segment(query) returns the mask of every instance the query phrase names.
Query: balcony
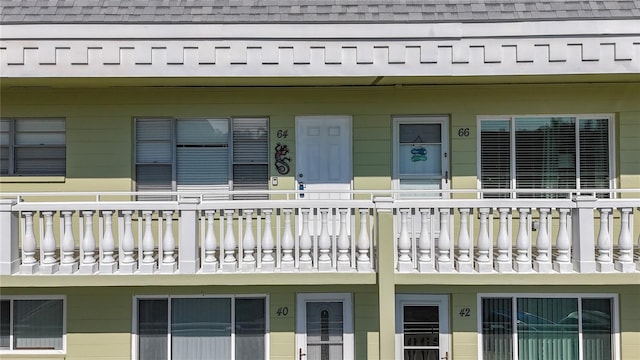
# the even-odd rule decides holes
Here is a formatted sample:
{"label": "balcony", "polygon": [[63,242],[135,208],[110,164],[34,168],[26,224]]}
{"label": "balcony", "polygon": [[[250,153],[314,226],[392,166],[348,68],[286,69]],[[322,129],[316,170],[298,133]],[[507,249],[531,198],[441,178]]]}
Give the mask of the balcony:
{"label": "balcony", "polygon": [[[47,193],[3,194],[0,203],[0,275],[123,275],[166,274],[375,273],[380,258],[393,255],[396,273],[474,273],[478,274],[517,273],[561,274],[570,273],[640,273],[640,238],[635,239],[634,222],[640,211],[640,190],[617,191],[605,199],[562,191],[552,199],[531,198],[483,199],[479,192],[459,190],[446,192],[447,198],[407,198],[396,192],[352,191],[348,200],[322,200],[298,199],[295,193],[274,191],[269,194],[272,200],[210,200],[201,194],[173,193],[174,201],[132,201],[136,193]],[[394,241],[393,253],[379,250],[382,243]]]}

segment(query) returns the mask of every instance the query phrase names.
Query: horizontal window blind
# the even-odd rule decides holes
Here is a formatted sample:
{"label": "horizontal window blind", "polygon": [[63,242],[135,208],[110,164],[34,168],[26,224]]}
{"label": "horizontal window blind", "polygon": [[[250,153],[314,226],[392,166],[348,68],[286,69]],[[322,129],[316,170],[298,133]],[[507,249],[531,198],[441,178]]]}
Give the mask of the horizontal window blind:
{"label": "horizontal window blind", "polygon": [[[233,190],[268,190],[268,157],[269,153],[268,144],[268,118],[234,118],[233,123]],[[267,199],[267,193],[262,194],[240,195],[234,195],[234,199]]]}
{"label": "horizontal window blind", "polygon": [[[480,156],[481,160],[480,179],[483,189],[509,189],[511,185],[511,179],[510,168],[511,164],[510,131],[510,125],[509,120],[489,120],[481,122],[481,143]],[[487,193],[485,197],[508,197],[510,194],[491,194]]]}
{"label": "horizontal window blind", "polygon": [[580,188],[584,189],[605,188],[609,188],[609,177],[610,169],[608,148],[609,150],[608,119],[581,119],[579,129],[580,153],[579,152],[580,172]]}
{"label": "horizontal window blind", "polygon": [[[136,121],[136,185],[137,191],[172,191],[173,166],[172,135],[173,128],[171,119],[145,119]],[[165,196],[142,196],[144,197],[137,197],[141,200],[170,200]]]}

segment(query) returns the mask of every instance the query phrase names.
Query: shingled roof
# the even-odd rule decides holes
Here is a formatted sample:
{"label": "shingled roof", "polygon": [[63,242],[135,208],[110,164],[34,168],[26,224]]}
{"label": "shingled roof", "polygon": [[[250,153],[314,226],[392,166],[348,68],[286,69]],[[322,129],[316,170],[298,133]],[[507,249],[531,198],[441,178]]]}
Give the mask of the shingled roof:
{"label": "shingled roof", "polygon": [[352,23],[385,22],[413,23],[428,22],[462,22],[601,19],[621,19],[640,18],[640,0],[488,0],[321,0],[111,0],[0,0],[0,23],[8,24],[23,23],[314,23]]}

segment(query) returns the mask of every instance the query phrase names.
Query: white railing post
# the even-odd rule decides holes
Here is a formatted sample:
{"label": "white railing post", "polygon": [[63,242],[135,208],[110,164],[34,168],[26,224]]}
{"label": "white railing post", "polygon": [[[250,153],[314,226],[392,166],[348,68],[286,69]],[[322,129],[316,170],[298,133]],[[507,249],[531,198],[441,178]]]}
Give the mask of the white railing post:
{"label": "white railing post", "polygon": [[256,269],[256,259],[254,255],[256,244],[252,226],[252,218],[253,210],[249,209],[242,211],[246,214],[245,217],[245,228],[243,242],[243,252],[244,254],[242,264],[242,272],[254,272]]}
{"label": "white railing post", "polygon": [[73,236],[72,217],[74,211],[61,211],[64,220],[63,233],[63,237],[61,241],[61,256],[60,273],[65,274],[74,274],[78,269],[78,263],[75,257],[75,240]]}
{"label": "white railing post", "polygon": [[536,240],[536,245],[537,255],[534,264],[534,269],[536,272],[545,273],[550,272],[552,268],[550,252],[550,238],[548,232],[548,228],[547,217],[551,210],[550,208],[538,208],[540,218],[539,223],[538,234]]}
{"label": "white railing post", "polygon": [[194,274],[199,270],[200,260],[200,233],[197,208],[200,201],[198,197],[188,197],[179,199],[179,215],[178,224],[179,228],[178,233],[179,244],[178,259],[178,267],[180,274]]}
{"label": "white railing post", "polygon": [[54,212],[50,211],[43,211],[41,213],[44,218],[45,224],[45,232],[41,244],[43,258],[41,262],[40,271],[45,274],[53,274],[59,271],[59,264],[56,258],[56,241],[53,228],[53,218]]}
{"label": "white railing post", "polygon": [[594,216],[594,211],[597,200],[594,196],[576,196],[572,199],[576,206],[572,210],[571,214],[572,228],[572,253],[573,267],[576,272],[583,273],[591,273],[596,271],[595,253]]}
{"label": "white railing post", "polygon": [[19,236],[19,221],[18,212],[12,209],[17,202],[12,199],[0,199],[0,275],[10,275],[16,272],[20,269]]}
{"label": "white railing post", "polygon": [[142,217],[138,218],[140,223],[144,218],[144,226],[143,237],[141,242],[142,252],[142,259],[139,266],[140,272],[146,274],[153,274],[157,269],[156,260],[154,255],[155,245],[155,241],[152,229],[152,217],[153,211],[146,210],[142,212]]}
{"label": "white railing post", "polygon": [[103,234],[100,244],[102,253],[101,259],[99,267],[101,273],[114,273],[117,268],[117,263],[114,258],[115,243],[112,226],[112,219],[113,211],[102,211],[101,213],[103,220],[104,227]]}
{"label": "white railing post", "polygon": [[509,235],[507,220],[510,209],[508,208],[499,208],[499,228],[497,238],[497,250],[498,256],[495,262],[496,271],[502,273],[507,272],[511,272],[513,268],[511,259],[509,255],[509,250],[511,246],[511,239]]}
{"label": "white railing post", "polygon": [[434,268],[433,259],[431,251],[432,250],[431,231],[429,218],[431,214],[431,209],[427,208],[420,208],[419,210],[421,219],[420,234],[418,240],[418,250],[419,254],[418,259],[418,271],[422,273],[425,272],[433,272]]}
{"label": "white railing post", "polygon": [[559,215],[559,222],[556,243],[556,247],[558,255],[553,263],[553,269],[560,273],[569,273],[573,271],[573,265],[571,261],[571,237],[569,237],[567,221],[567,217],[570,210],[562,208],[558,209]]}
{"label": "white railing post", "polygon": [[489,236],[488,223],[488,217],[490,210],[489,208],[479,208],[480,223],[477,244],[478,253],[475,265],[476,272],[485,273],[493,271],[493,265],[490,256],[490,252],[492,244]]}
{"label": "white railing post", "polygon": [[136,273],[137,267],[136,259],[134,257],[135,244],[132,225],[132,217],[133,211],[129,210],[121,211],[124,223],[124,228],[120,242],[120,249],[121,253],[120,264],[120,273],[131,274]]}
{"label": "white railing post", "polygon": [[36,274],[39,270],[39,265],[37,260],[35,257],[37,247],[35,233],[34,231],[33,212],[23,212],[25,227],[22,243],[22,263],[20,267],[20,272],[24,274]]}
{"label": "white railing post", "polygon": [[312,248],[312,241],[309,228],[309,215],[310,209],[306,208],[300,210],[301,215],[302,219],[302,228],[299,242],[300,250],[300,263],[299,267],[301,272],[307,272],[312,270],[313,264],[312,258],[310,255]]}
{"label": "white railing post", "polygon": [[596,265],[597,271],[604,272],[610,272],[614,270],[612,255],[612,243],[609,231],[609,214],[611,213],[611,209],[607,208],[602,208],[600,211],[600,227],[597,240],[598,254]]}
{"label": "white railing post", "polygon": [[369,209],[364,209],[359,209],[360,217],[360,231],[358,239],[357,247],[358,251],[357,264],[357,270],[360,272],[370,272],[372,269],[371,262],[369,257],[370,243],[369,229],[367,224],[367,220]]}
{"label": "white railing post", "polygon": [[528,216],[530,209],[526,208],[518,208],[519,216],[519,227],[516,239],[517,256],[514,262],[514,269],[518,272],[531,272],[532,270],[531,259],[529,255],[531,245],[528,227]]}
{"label": "white railing post", "polygon": [[236,247],[236,243],[235,236],[233,229],[233,216],[236,210],[230,209],[224,210],[226,223],[225,230],[225,234],[223,242],[224,244],[224,259],[222,264],[222,268],[223,272],[235,272],[237,269],[237,260],[235,256]]}
{"label": "white railing post", "polygon": [[400,209],[400,231],[397,244],[398,250],[398,272],[411,272],[413,269],[412,260],[410,255],[411,249],[411,241],[408,230],[408,216],[411,209]]}
{"label": "white railing post", "polygon": [[621,216],[621,221],[618,241],[619,255],[615,265],[615,269],[622,272],[635,272],[635,266],[633,262],[633,243],[629,220],[630,213],[634,210],[631,208],[620,208]]}
{"label": "white railing post", "polygon": [[204,242],[204,257],[202,267],[203,272],[216,272],[218,269],[218,261],[216,257],[217,239],[216,239],[214,222],[215,218],[215,210],[205,210],[206,222],[206,232]]}
{"label": "white railing post", "polygon": [[94,274],[98,269],[98,263],[95,258],[96,248],[96,243],[94,234],[93,217],[94,212],[90,210],[82,211],[84,228],[82,235],[82,258],[79,270],[81,274]]}
{"label": "white railing post", "polygon": [[440,215],[440,235],[437,242],[438,248],[438,255],[436,265],[436,270],[439,272],[453,272],[453,264],[450,253],[451,243],[449,232],[449,227],[450,209],[439,209]]}
{"label": "white railing post", "polygon": [[319,271],[332,271],[332,260],[330,255],[329,255],[331,247],[331,241],[329,236],[328,225],[328,213],[329,209],[320,209],[321,215],[321,230],[318,242],[319,253],[318,266]]}
{"label": "white railing post", "polygon": [[351,270],[350,258],[349,256],[350,242],[346,224],[349,209],[343,208],[339,208],[340,224],[339,233],[336,246],[338,251],[337,262],[337,270],[345,272]]}
{"label": "white railing post", "polygon": [[471,244],[469,233],[468,224],[468,220],[470,212],[470,208],[460,208],[458,210],[460,214],[460,224],[458,240],[458,257],[456,261],[456,265],[458,272],[473,272],[473,267],[470,254],[471,254],[470,248]]}
{"label": "white railing post", "polygon": [[284,230],[281,241],[282,256],[281,261],[280,268],[282,272],[290,272],[294,271],[295,267],[295,260],[293,255],[293,251],[295,244],[293,237],[292,231],[291,218],[292,209],[287,208],[282,210],[284,214]]}
{"label": "white railing post", "polygon": [[264,217],[264,231],[262,239],[262,248],[263,254],[261,264],[261,270],[264,272],[273,272],[275,269],[275,259],[273,255],[274,247],[274,242],[272,230],[272,209],[263,209]]}
{"label": "white railing post", "polygon": [[177,262],[175,256],[175,239],[173,231],[173,211],[166,211],[161,211],[164,216],[165,222],[164,234],[162,240],[162,261],[160,265],[160,271],[163,273],[175,273],[177,269]]}

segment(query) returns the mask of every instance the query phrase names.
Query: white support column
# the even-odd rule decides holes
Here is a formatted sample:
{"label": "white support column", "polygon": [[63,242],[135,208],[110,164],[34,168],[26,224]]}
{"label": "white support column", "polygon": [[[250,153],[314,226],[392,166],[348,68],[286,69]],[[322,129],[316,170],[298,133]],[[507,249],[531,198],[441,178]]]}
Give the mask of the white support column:
{"label": "white support column", "polygon": [[547,217],[551,210],[550,208],[540,208],[538,209],[540,216],[538,234],[536,240],[537,255],[534,264],[534,271],[541,273],[547,273],[551,271],[552,267],[550,253],[550,240],[548,232],[548,228]]}
{"label": "white support column", "polygon": [[98,263],[95,258],[96,248],[96,244],[93,225],[93,217],[94,211],[86,210],[82,211],[84,227],[82,241],[82,258],[79,271],[82,274],[95,274],[98,270]]}
{"label": "white support column", "polygon": [[400,232],[398,238],[397,244],[398,250],[398,272],[411,272],[413,269],[411,255],[410,257],[411,249],[411,240],[408,231],[408,218],[410,209],[400,209]]}
{"label": "white support column", "polygon": [[553,263],[553,269],[560,273],[568,273],[573,272],[573,266],[570,255],[571,253],[571,239],[568,233],[567,216],[569,212],[569,209],[558,209],[559,215],[559,223],[556,244],[556,248],[558,255]]}
{"label": "white support column", "polygon": [[111,274],[115,272],[117,268],[117,263],[114,258],[115,243],[112,226],[112,219],[113,211],[102,211],[101,213],[104,225],[103,236],[100,244],[102,253],[99,269],[100,273],[104,273]]}
{"label": "white support column", "polygon": [[456,265],[458,272],[468,273],[473,271],[473,266],[470,254],[472,254],[471,249],[471,242],[469,234],[468,224],[468,220],[470,212],[470,208],[459,208],[460,218],[460,224],[458,240],[458,257],[456,261]]}
{"label": "white support column", "polygon": [[245,228],[243,242],[243,252],[244,254],[242,264],[242,272],[255,272],[256,268],[256,259],[254,255],[255,251],[256,245],[255,239],[253,231],[252,222],[253,210],[249,209],[243,211],[245,215]]}
{"label": "white support column", "polygon": [[328,213],[329,209],[320,209],[321,215],[321,230],[318,242],[319,253],[318,266],[319,271],[332,271],[332,260],[329,254],[331,249],[331,241],[329,236],[328,225]]}
{"label": "white support column", "polygon": [[129,210],[121,211],[124,223],[124,229],[120,243],[120,249],[121,253],[120,260],[120,273],[127,274],[132,274],[136,272],[137,268],[137,264],[134,255],[135,244],[134,240],[132,224],[132,217],[133,211]]}
{"label": "white support column", "polygon": [[281,241],[282,255],[281,261],[280,268],[282,272],[290,272],[294,271],[295,267],[295,260],[293,256],[293,250],[295,245],[292,232],[291,217],[292,209],[283,209],[284,217],[284,230]]}
{"label": "white support column", "polygon": [[195,198],[181,198],[179,201],[179,226],[178,237],[179,241],[178,266],[180,274],[194,274],[199,270],[200,262],[200,233],[197,208],[200,200]]}
{"label": "white support column", "polygon": [[596,269],[600,272],[612,272],[614,268],[612,256],[612,243],[609,231],[609,214],[611,213],[611,209],[604,208],[600,210],[600,227],[597,240],[598,254],[596,261]]}
{"label": "white support column", "polygon": [[451,246],[451,242],[449,232],[449,220],[450,214],[449,209],[439,209],[440,215],[440,235],[437,242],[438,248],[438,256],[436,264],[436,270],[439,272],[443,272],[445,273],[453,271],[453,262],[451,258],[450,250]]}
{"label": "white support column", "polygon": [[516,239],[517,256],[514,262],[514,269],[518,272],[531,272],[532,270],[531,258],[529,255],[531,244],[528,227],[528,215],[531,209],[525,208],[518,208],[519,216],[519,227]]}
{"label": "white support column", "polygon": [[350,243],[349,236],[347,232],[347,228],[346,223],[347,218],[349,209],[344,208],[340,208],[339,210],[340,221],[340,225],[338,237],[336,246],[338,254],[337,259],[337,270],[340,272],[346,272],[351,270],[350,257],[349,258]]}
{"label": "white support column", "polygon": [[511,246],[511,239],[509,235],[507,220],[510,209],[508,208],[499,208],[499,227],[497,239],[497,248],[498,256],[495,262],[495,270],[501,273],[509,272],[513,271],[512,261],[509,255],[509,250]]}
{"label": "white support column", "polygon": [[302,220],[302,228],[299,242],[300,250],[300,263],[299,267],[301,272],[310,272],[313,268],[313,260],[310,254],[312,249],[312,241],[309,228],[309,215],[310,209],[306,208],[304,209],[300,209]]}
{"label": "white support column", "polygon": [[264,217],[264,231],[262,239],[262,247],[263,255],[261,265],[261,270],[264,272],[273,272],[275,269],[275,259],[273,255],[274,249],[274,242],[272,230],[271,226],[272,220],[272,209],[263,209]]}
{"label": "white support column", "polygon": [[207,273],[212,272],[216,272],[218,269],[218,261],[216,257],[217,239],[216,239],[214,222],[215,218],[215,210],[206,210],[205,215],[207,220],[206,231],[204,242],[204,257],[202,267],[202,271]]}
{"label": "white support column", "polygon": [[19,238],[19,221],[18,212],[12,209],[17,200],[9,199],[0,199],[0,275],[10,275],[19,271],[20,267]]}
{"label": "white support column", "polygon": [[25,274],[36,274],[39,270],[39,265],[37,260],[35,257],[37,245],[34,231],[33,212],[22,212],[25,220],[25,230],[22,242],[22,263],[20,267],[20,273]]}
{"label": "white support column", "polygon": [[50,211],[44,211],[40,213],[44,217],[45,227],[45,231],[44,236],[41,242],[41,245],[43,257],[40,268],[40,272],[46,274],[53,274],[59,271],[59,266],[58,260],[56,257],[56,241],[53,228],[53,218],[54,212]]}
{"label": "white support column", "polygon": [[162,241],[162,259],[159,266],[160,272],[171,274],[175,273],[177,269],[177,264],[175,256],[175,240],[173,228],[173,211],[162,211],[162,215],[164,216],[164,231]]}
{"label": "white support column", "polygon": [[370,258],[369,259],[370,243],[369,228],[367,224],[367,220],[369,209],[363,209],[359,209],[360,217],[360,231],[358,239],[357,247],[358,251],[357,264],[357,270],[360,272],[370,272],[372,269]]}
{"label": "white support column", "polygon": [[493,272],[493,265],[490,256],[490,250],[493,242],[490,240],[488,226],[488,215],[491,209],[487,208],[479,208],[480,223],[477,243],[478,253],[475,265],[476,272],[485,273]]}
{"label": "white support column", "polygon": [[143,237],[141,242],[142,250],[142,259],[139,266],[139,271],[144,274],[153,274],[157,269],[156,259],[154,254],[155,246],[155,241],[152,229],[152,219],[153,211],[147,210],[142,211],[142,215],[139,219],[139,223],[144,218],[144,226]]}
{"label": "white support column", "polygon": [[572,226],[572,253],[573,267],[576,272],[583,273],[592,273],[596,271],[595,253],[594,218],[594,211],[597,200],[594,196],[575,196],[573,200],[576,206],[572,210],[571,214]]}
{"label": "white support column", "polygon": [[618,240],[619,255],[615,265],[615,269],[622,272],[635,272],[635,266],[633,262],[633,243],[631,231],[629,227],[629,219],[630,213],[634,210],[631,208],[620,208],[621,216],[621,225]]}
{"label": "white support column", "polygon": [[63,229],[64,229],[63,237],[61,241],[61,257],[60,274],[74,274],[78,269],[78,262],[75,257],[75,240],[73,234],[72,219],[73,211],[61,211],[64,221]]}

